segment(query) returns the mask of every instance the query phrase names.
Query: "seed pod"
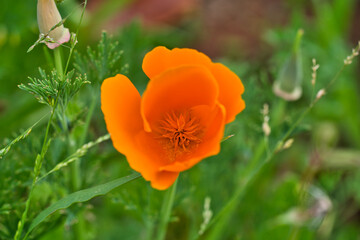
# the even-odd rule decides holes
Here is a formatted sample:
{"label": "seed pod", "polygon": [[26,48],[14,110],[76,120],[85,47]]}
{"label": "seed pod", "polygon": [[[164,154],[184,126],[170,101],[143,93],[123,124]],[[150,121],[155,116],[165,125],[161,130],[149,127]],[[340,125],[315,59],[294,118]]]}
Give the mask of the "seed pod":
{"label": "seed pod", "polygon": [[281,69],[278,77],[273,86],[273,92],[278,96],[282,98],[287,101],[293,101],[298,100],[301,96],[302,92],[302,88],[301,86],[303,74],[302,69],[302,59],[300,47],[300,44],[303,33],[303,29],[299,29],[297,33],[296,40],[295,38],[293,50],[290,56],[283,65]]}
{"label": "seed pod", "polygon": [[44,42],[50,49],[54,49],[63,43],[68,42],[70,38],[70,33],[68,29],[63,27],[61,16],[55,4],[54,0],[38,0],[37,9],[37,17],[40,34],[43,34],[51,38]]}

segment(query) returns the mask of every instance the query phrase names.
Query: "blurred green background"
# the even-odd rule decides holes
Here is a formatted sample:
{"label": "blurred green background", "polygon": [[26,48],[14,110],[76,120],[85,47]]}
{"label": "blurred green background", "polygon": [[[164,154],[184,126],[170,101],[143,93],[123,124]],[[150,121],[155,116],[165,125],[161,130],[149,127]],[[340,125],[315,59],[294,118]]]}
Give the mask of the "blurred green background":
{"label": "blurred green background", "polygon": [[[312,94],[311,79],[313,57],[320,66],[317,75],[316,90],[325,87],[341,68],[344,60],[360,40],[360,1],[356,0],[177,0],[89,0],[84,21],[79,31],[77,51],[71,63],[79,64],[77,70],[87,72],[90,84],[84,87],[73,100],[68,109],[68,119],[74,139],[79,139],[77,132],[84,123],[91,99],[99,97],[99,87],[103,78],[119,72],[127,75],[141,92],[145,89],[148,80],[141,68],[142,57],[155,46],[196,48],[208,55],[215,61],[224,63],[240,77],[245,87],[246,108],[226,129],[226,135],[235,134],[223,143],[221,153],[203,161],[191,169],[181,174],[173,212],[166,239],[192,239],[201,228],[205,198],[211,198],[210,208],[214,217],[242,185],[245,178],[266,156],[266,145],[262,131],[263,116],[260,111],[265,103],[269,104],[271,133],[268,142],[271,149],[310,103]],[[291,136],[295,141],[290,148],[279,152],[248,187],[228,218],[219,221],[222,226],[214,224],[199,239],[360,239],[360,62],[356,60],[346,67],[339,78],[319,101]],[[39,77],[38,66],[50,72],[54,64],[46,57],[54,54],[42,44],[27,54],[27,49],[37,40],[36,1],[1,1],[0,6],[0,149],[49,112],[49,108],[38,103],[34,97],[18,88],[19,84],[28,82],[27,76]],[[32,239],[74,239],[74,226],[81,224],[82,239],[150,239],[161,207],[164,192],[153,190],[145,180],[136,180],[113,191],[107,195],[53,214],[49,219],[33,232]],[[23,210],[31,181],[35,155],[40,151],[46,123],[43,119],[28,137],[14,146],[6,157],[0,160],[0,239],[12,239]],[[81,161],[81,187],[87,188],[131,173],[126,159],[113,148],[111,142],[107,141],[92,149]],[[298,101],[288,102],[276,96],[271,89],[285,61],[290,57],[297,29],[305,30],[300,49],[302,56],[303,94]],[[29,217],[33,218],[51,203],[71,192],[68,187],[69,174],[66,169],[50,176],[36,187]],[[108,32],[107,43],[113,47],[111,51],[122,52],[120,59],[113,65],[107,65],[105,74],[100,74],[93,69],[87,54],[87,46],[96,51],[103,29]],[[41,172],[45,174],[68,155],[65,137],[57,129],[54,121],[53,139]],[[74,0],[65,0],[57,5],[63,17],[69,16],[64,25],[75,33],[81,13],[81,3]],[[98,98],[86,140],[90,141],[107,133]],[[61,48],[65,60],[69,49]],[[303,201],[301,194],[307,195]]]}

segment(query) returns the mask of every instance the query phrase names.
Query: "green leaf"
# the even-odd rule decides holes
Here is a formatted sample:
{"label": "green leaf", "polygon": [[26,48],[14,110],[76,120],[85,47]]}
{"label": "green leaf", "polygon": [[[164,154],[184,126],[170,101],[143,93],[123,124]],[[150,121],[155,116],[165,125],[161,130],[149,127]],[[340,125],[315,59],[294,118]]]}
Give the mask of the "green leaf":
{"label": "green leaf", "polygon": [[85,202],[97,196],[104,195],[116,188],[122,185],[135,179],[140,177],[140,173],[133,173],[131,175],[114,180],[107,183],[86,189],[75,192],[63,198],[56,202],[46,209],[39,213],[37,217],[33,220],[27,232],[26,236],[37,226],[42,222],[50,215],[58,210],[67,208],[75,203]]}

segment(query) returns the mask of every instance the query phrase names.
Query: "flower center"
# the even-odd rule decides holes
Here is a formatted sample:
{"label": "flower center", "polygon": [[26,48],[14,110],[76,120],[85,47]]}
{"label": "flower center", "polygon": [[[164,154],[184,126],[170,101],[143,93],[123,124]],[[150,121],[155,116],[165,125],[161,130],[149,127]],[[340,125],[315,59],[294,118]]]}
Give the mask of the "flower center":
{"label": "flower center", "polygon": [[164,115],[164,118],[160,122],[159,130],[160,138],[165,140],[167,147],[176,152],[186,152],[196,145],[201,142],[200,136],[202,132],[202,129],[198,119],[192,115],[188,112],[177,114],[173,112]]}

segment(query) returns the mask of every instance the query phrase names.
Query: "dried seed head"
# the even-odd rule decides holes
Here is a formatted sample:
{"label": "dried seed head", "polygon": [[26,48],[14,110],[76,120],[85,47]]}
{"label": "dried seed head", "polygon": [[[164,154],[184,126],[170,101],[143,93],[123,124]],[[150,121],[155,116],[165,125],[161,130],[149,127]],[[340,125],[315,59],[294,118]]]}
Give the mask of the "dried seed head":
{"label": "dried seed head", "polygon": [[316,73],[318,69],[320,66],[319,64],[316,64],[316,59],[312,59],[312,64],[313,62],[312,69],[312,78],[311,82],[313,86],[314,86],[316,82],[316,78],[317,74]]}
{"label": "dried seed head", "polygon": [[269,112],[269,105],[265,103],[262,110],[261,111],[262,115],[263,113],[264,120],[262,125],[262,129],[264,133],[264,134],[267,138],[270,134],[271,132],[271,126],[270,128],[268,121],[269,123],[270,117],[268,116]]}
{"label": "dried seed head", "polygon": [[345,66],[346,65],[350,65],[351,64],[353,59],[357,56],[359,55],[360,51],[360,42],[359,40],[358,45],[356,48],[352,49],[352,54],[348,56],[347,57],[344,61]]}
{"label": "dried seed head", "polygon": [[327,93],[326,92],[325,89],[320,89],[316,95],[316,100],[318,100],[323,96]]}
{"label": "dried seed head", "polygon": [[284,144],[282,148],[283,149],[287,149],[291,147],[294,141],[294,140],[295,139],[291,138],[287,140]]}
{"label": "dried seed head", "polygon": [[269,136],[271,132],[271,128],[268,123],[269,122],[263,122],[262,127],[262,129],[266,137],[267,137]]}

